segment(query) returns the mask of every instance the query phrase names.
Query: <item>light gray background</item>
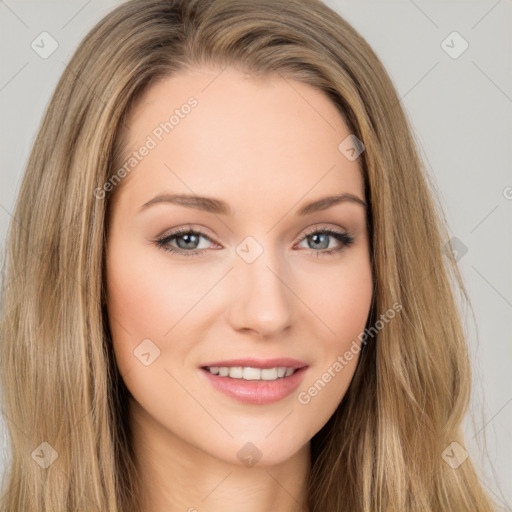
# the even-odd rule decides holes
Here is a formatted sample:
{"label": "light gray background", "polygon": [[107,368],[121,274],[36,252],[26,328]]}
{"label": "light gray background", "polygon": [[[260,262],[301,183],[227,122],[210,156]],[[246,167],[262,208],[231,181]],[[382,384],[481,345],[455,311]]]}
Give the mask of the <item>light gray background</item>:
{"label": "light gray background", "polygon": [[[427,166],[437,185],[439,196],[448,218],[451,236],[457,237],[467,250],[459,262],[477,317],[477,327],[468,322],[474,372],[473,398],[465,426],[468,449],[476,465],[482,467],[481,480],[505,510],[512,510],[512,397],[511,358],[512,296],[511,273],[512,175],[511,170],[512,122],[511,32],[512,0],[448,1],[399,0],[395,1],[343,1],[327,0],[328,4],[348,20],[370,43],[389,71],[414,130]],[[96,22],[120,2],[115,0],[47,1],[28,2],[0,0],[0,104],[1,108],[0,241],[2,249],[25,164],[41,117],[58,79],[78,43]],[[58,42],[58,49],[44,60],[30,47],[44,30]],[[457,58],[453,58],[443,49],[442,42],[456,30],[470,46]],[[0,472],[8,457],[4,417],[0,417]],[[445,42],[456,52],[462,43],[452,36]],[[487,441],[487,453],[482,443],[485,437]]]}

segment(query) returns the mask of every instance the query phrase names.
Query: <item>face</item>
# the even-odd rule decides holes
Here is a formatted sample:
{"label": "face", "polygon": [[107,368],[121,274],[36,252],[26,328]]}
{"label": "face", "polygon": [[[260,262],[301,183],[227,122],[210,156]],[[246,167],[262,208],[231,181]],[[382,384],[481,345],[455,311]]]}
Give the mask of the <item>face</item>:
{"label": "face", "polygon": [[[219,70],[197,69],[162,80],[148,89],[129,115],[125,149],[137,161],[125,166],[125,178],[113,202],[107,244],[107,305],[117,365],[133,398],[130,408],[137,422],[169,444],[183,443],[216,459],[241,465],[248,456],[259,458],[259,464],[274,464],[292,457],[323,427],[343,397],[352,378],[358,359],[358,336],[364,330],[373,294],[363,180],[358,159],[348,158],[337,147],[351,134],[336,108],[324,93],[306,84],[278,77],[261,80],[227,67],[219,76]],[[343,196],[343,200],[316,202],[329,196]]]}

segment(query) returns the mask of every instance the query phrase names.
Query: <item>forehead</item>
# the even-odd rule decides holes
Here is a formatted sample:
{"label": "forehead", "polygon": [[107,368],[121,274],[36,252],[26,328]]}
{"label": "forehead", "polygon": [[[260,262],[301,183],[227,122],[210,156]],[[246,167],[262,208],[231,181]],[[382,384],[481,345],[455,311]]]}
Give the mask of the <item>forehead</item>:
{"label": "forehead", "polygon": [[350,161],[339,149],[340,144],[350,136],[350,132],[337,108],[323,91],[298,81],[277,75],[261,79],[229,67],[223,70],[204,68],[190,70],[161,80],[146,90],[128,116],[128,130],[125,134],[125,152],[127,159],[144,146],[150,147],[129,172],[128,183],[122,184],[127,196],[150,199],[149,195],[164,192],[179,192],[221,197],[242,207],[250,202],[289,198],[296,201],[305,196],[316,197],[324,193],[349,192],[364,197],[363,181],[358,159]]}

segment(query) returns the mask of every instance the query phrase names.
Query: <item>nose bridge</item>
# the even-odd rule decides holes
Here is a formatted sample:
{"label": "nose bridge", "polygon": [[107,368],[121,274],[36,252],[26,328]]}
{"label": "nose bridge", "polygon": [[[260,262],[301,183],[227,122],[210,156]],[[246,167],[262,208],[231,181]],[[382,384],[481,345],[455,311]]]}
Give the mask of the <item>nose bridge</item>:
{"label": "nose bridge", "polygon": [[232,306],[232,321],[237,328],[247,328],[257,331],[263,335],[269,335],[276,334],[289,325],[292,320],[292,307],[291,300],[294,296],[288,288],[291,284],[287,283],[286,275],[285,260],[279,256],[277,248],[270,246],[270,235],[264,240],[249,236],[236,247],[237,256],[234,275],[237,285],[236,301]]}

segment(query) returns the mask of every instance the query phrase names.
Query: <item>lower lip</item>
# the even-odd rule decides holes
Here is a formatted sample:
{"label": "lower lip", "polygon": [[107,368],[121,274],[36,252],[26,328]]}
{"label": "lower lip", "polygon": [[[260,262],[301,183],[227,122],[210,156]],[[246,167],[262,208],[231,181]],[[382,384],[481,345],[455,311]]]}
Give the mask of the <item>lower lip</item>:
{"label": "lower lip", "polygon": [[279,378],[273,381],[236,379],[212,374],[207,370],[201,368],[201,372],[205,375],[216,389],[228,396],[236,399],[241,402],[245,403],[262,405],[277,402],[283,399],[289,395],[299,386],[303,379],[307,366],[297,370],[291,375],[287,377]]}

